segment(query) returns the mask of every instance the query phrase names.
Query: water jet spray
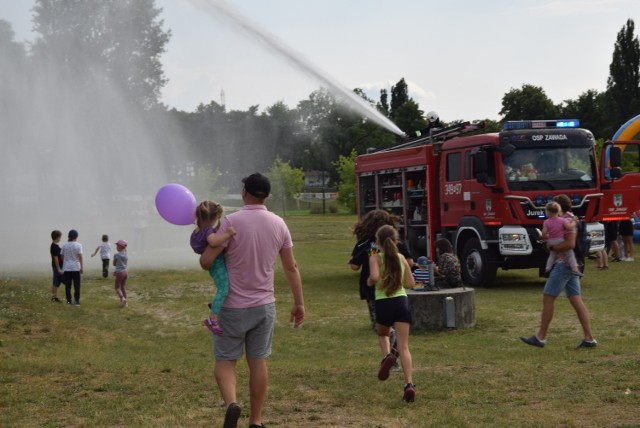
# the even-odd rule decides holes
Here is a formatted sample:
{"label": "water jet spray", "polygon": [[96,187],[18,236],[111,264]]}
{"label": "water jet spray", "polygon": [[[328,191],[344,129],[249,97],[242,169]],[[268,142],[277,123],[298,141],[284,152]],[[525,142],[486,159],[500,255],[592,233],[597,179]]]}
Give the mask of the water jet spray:
{"label": "water jet spray", "polygon": [[190,2],[214,17],[221,16],[232,24],[243,33],[261,44],[275,54],[281,57],[294,66],[307,74],[319,82],[335,95],[341,96],[353,110],[388,130],[400,136],[406,135],[396,125],[360,97],[328,75],[317,66],[313,65],[300,54],[290,48],[283,42],[243,16],[224,0],[190,0]]}

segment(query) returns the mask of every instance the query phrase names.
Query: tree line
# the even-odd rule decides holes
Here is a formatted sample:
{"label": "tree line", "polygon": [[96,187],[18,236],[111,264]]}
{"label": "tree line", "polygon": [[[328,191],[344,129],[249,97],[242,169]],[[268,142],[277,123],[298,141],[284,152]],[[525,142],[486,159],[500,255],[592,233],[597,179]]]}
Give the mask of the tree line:
{"label": "tree line", "polygon": [[[70,102],[96,111],[94,116],[81,118],[101,130],[99,138],[87,138],[86,145],[106,144],[110,138],[127,138],[127,132],[100,128],[100,116],[109,115],[107,99],[118,97],[130,112],[154,134],[159,151],[167,151],[167,147],[180,144],[187,155],[179,160],[166,155],[166,166],[179,181],[204,169],[221,173],[218,184],[225,185],[224,178],[256,171],[267,171],[277,160],[303,170],[321,170],[329,172],[334,183],[339,183],[341,172],[339,159],[366,152],[370,147],[381,148],[399,143],[399,137],[354,113],[336,96],[321,87],[292,108],[279,101],[259,112],[259,105],[250,106],[246,111],[230,110],[215,101],[202,102],[192,113],[165,106],[159,98],[166,81],[161,58],[171,37],[171,30],[164,28],[162,13],[153,0],[36,0],[33,10],[33,29],[37,37],[30,43],[17,42],[10,22],[0,20],[0,98],[8,117],[18,116],[31,108],[20,101],[38,85],[52,85],[47,102],[52,108]],[[629,19],[617,35],[605,91],[587,90],[575,99],[555,104],[546,94],[543,88],[528,84],[512,89],[503,96],[499,122],[488,120],[489,129],[498,129],[500,121],[528,119],[576,118],[599,139],[610,138],[618,127],[640,112],[640,47],[633,20]],[[423,108],[410,96],[405,79],[401,78],[395,85],[381,90],[378,100],[369,99],[360,88],[354,88],[355,92],[408,134],[428,127]],[[5,144],[17,140],[27,143],[21,130],[5,116]],[[58,78],[42,80],[38,77],[43,71]],[[442,118],[443,125],[453,124],[457,120]]]}

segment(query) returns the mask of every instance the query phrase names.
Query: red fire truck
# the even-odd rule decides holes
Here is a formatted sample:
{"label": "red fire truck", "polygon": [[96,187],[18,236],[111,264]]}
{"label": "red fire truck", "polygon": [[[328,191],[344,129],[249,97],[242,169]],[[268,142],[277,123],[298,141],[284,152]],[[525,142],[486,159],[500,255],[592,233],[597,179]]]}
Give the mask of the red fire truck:
{"label": "red fire truck", "polygon": [[[612,221],[627,218],[640,207],[639,141],[608,142],[602,150],[603,160],[599,168],[596,160],[595,141],[591,131],[579,128],[578,120],[506,121],[501,132],[464,136],[485,127],[482,122],[466,122],[448,128],[430,131],[429,135],[394,147],[359,156],[356,161],[358,196],[358,212],[360,216],[373,209],[385,209],[399,217],[401,237],[408,245],[414,257],[425,255],[433,259],[435,241],[443,236],[449,240],[461,262],[463,279],[469,286],[490,286],[499,269],[543,268],[548,254],[539,240],[545,215],[544,206],[557,194],[567,194],[571,199],[573,213],[586,221],[592,252],[604,247],[604,227],[599,221]],[[630,167],[624,170],[625,160]]]}

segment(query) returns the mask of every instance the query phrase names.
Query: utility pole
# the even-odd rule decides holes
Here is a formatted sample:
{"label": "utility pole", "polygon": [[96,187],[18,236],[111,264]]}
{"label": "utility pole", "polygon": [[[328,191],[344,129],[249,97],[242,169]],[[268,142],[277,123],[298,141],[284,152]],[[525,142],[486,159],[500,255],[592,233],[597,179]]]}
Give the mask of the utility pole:
{"label": "utility pole", "polygon": [[325,174],[324,167],[323,167],[321,172],[322,188],[322,211],[323,215],[326,214],[326,204],[325,185]]}

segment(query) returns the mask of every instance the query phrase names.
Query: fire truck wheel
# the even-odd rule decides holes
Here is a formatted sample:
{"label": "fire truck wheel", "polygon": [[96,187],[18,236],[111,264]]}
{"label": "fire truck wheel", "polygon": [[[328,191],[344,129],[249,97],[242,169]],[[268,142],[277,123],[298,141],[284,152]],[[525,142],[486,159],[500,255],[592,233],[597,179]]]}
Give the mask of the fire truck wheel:
{"label": "fire truck wheel", "polygon": [[463,279],[466,284],[472,287],[487,287],[491,286],[496,276],[497,268],[489,264],[487,256],[487,251],[481,249],[480,241],[476,238],[470,238],[464,245],[462,252],[462,257],[460,258],[462,274]]}

